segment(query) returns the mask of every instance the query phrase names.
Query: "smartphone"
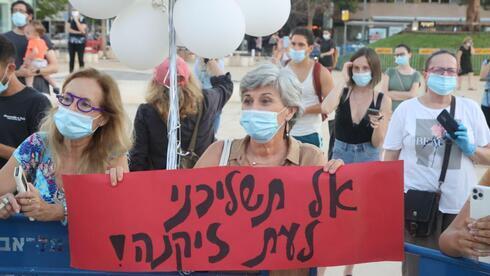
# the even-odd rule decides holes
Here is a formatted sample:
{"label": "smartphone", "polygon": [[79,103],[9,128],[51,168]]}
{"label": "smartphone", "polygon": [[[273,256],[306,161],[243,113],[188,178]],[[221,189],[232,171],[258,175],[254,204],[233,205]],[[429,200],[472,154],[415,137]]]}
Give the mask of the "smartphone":
{"label": "smartphone", "polygon": [[454,137],[454,134],[457,130],[459,126],[459,125],[456,121],[450,114],[447,110],[444,109],[437,117],[437,120],[451,136],[452,137]]}
{"label": "smartphone", "polygon": [[[16,184],[17,189],[17,193],[25,192],[29,191],[28,183],[23,170],[22,167],[18,166],[14,168],[14,177]],[[33,218],[29,218],[30,221],[34,221],[34,219]]]}
{"label": "smartphone", "polygon": [[[490,216],[490,187],[478,185],[472,189],[470,201],[470,217],[473,219],[480,219],[485,217]],[[480,257],[477,261],[488,263],[490,263],[490,257]]]}
{"label": "smartphone", "polygon": [[283,46],[284,48],[288,48],[290,43],[290,40],[288,36],[284,36],[283,39]]}
{"label": "smartphone", "polygon": [[367,114],[370,115],[374,116],[378,116],[380,115],[380,111],[377,109],[373,108],[369,108],[367,111]]}

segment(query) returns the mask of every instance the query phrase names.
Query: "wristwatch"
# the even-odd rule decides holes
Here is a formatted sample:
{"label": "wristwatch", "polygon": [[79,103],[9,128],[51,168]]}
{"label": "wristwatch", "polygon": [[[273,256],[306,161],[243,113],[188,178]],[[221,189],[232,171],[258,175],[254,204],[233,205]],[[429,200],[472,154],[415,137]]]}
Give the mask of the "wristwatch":
{"label": "wristwatch", "polygon": [[38,69],[35,71],[36,75],[40,75],[41,73],[41,69]]}

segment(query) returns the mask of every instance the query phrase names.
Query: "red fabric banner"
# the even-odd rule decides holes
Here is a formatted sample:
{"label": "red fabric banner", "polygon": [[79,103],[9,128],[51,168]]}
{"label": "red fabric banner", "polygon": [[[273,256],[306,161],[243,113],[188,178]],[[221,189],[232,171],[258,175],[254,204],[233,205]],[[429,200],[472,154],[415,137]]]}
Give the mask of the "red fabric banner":
{"label": "red fabric banner", "polygon": [[63,176],[68,208],[71,265],[75,268],[94,270],[135,272],[188,270],[198,271],[251,270],[267,270],[330,266],[379,261],[402,261],[403,255],[403,162],[376,162],[343,166],[335,176],[324,172],[321,167],[290,167],[268,168],[230,167],[169,171],[151,171],[125,174],[124,181],[116,187],[110,187],[108,175]]}

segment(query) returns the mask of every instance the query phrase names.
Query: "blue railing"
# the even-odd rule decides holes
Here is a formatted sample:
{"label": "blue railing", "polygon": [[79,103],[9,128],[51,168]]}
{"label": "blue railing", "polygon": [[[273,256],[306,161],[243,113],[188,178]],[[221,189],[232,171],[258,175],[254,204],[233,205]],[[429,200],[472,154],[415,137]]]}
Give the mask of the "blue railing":
{"label": "blue railing", "polygon": [[[75,274],[82,275],[114,275],[114,273],[97,272],[78,270],[70,268],[68,235],[66,227],[57,222],[31,222],[22,216],[15,216],[8,220],[0,220],[0,275],[8,274],[21,275],[31,274],[42,275],[70,275]],[[466,259],[448,257],[435,250],[420,247],[410,244],[405,244],[405,251],[420,256],[419,271],[422,276],[428,275],[432,276],[443,275],[461,276],[472,275],[490,275],[490,264],[485,264]],[[227,273],[194,273],[191,275],[223,275]],[[158,275],[180,275],[175,273],[158,273]],[[310,275],[316,275],[316,269],[311,269]],[[117,275],[135,275],[130,273],[120,273]],[[265,270],[260,275],[268,275]],[[138,275],[156,275],[150,273]]]}

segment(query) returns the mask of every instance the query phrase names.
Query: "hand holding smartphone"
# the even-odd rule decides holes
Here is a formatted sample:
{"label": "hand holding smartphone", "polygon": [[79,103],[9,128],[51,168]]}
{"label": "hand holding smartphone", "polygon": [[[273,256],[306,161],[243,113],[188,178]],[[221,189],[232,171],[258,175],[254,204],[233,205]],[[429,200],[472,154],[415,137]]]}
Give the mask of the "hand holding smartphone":
{"label": "hand holding smartphone", "polygon": [[[479,185],[472,189],[470,201],[470,218],[477,220],[485,217],[490,216],[490,187]],[[490,263],[490,257],[480,257],[477,261],[488,263]]]}
{"label": "hand holding smartphone", "polygon": [[456,120],[452,117],[448,111],[444,109],[437,117],[437,121],[443,126],[447,133],[452,137],[454,137],[454,133],[458,130],[459,126],[459,125]]}
{"label": "hand holding smartphone", "polygon": [[[14,177],[16,184],[18,193],[28,192],[30,190],[28,184],[28,183],[23,170],[21,166],[17,166],[14,170]],[[29,218],[30,221],[34,221],[34,219],[33,218]]]}

